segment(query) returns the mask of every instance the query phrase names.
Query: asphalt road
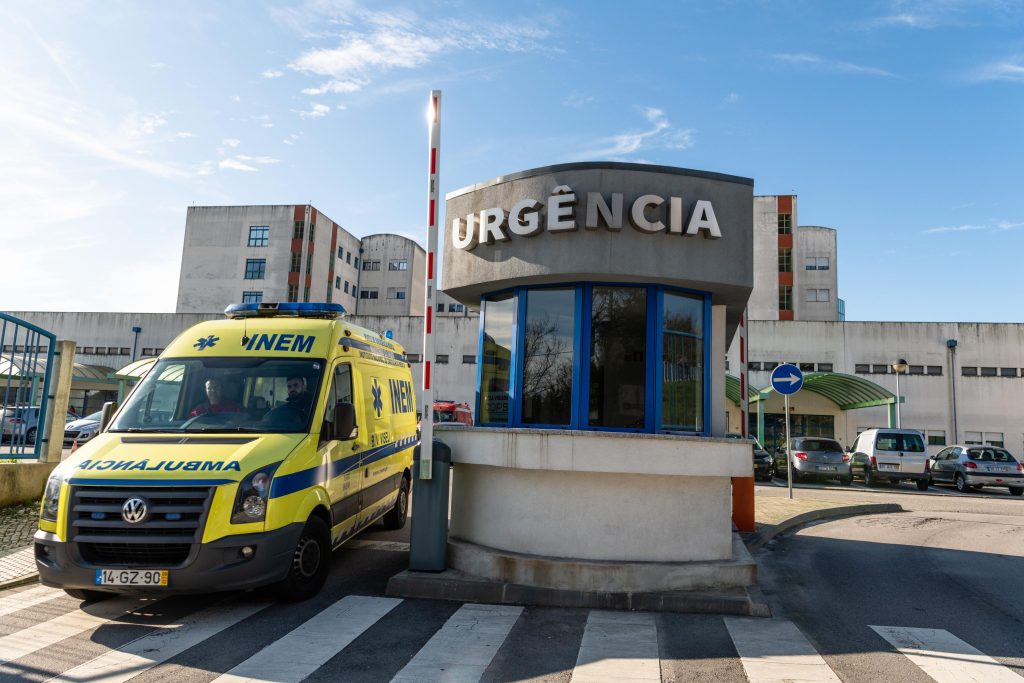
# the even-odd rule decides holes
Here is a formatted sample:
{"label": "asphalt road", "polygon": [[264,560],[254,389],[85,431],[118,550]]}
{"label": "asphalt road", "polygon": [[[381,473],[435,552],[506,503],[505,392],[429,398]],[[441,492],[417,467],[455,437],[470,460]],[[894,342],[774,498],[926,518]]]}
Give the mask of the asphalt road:
{"label": "asphalt road", "polygon": [[[967,502],[955,497],[922,498],[933,510],[853,518],[819,524],[773,541],[759,555],[762,586],[777,617],[791,619],[808,638],[832,670],[844,680],[871,681],[882,680],[927,681],[932,679],[876,627],[898,627],[897,631],[922,636],[915,647],[928,652],[923,661],[956,667],[972,657],[968,648],[948,646],[960,640],[1024,677],[1024,591],[1020,590],[1024,572],[1024,502],[1016,499],[985,513],[948,511]],[[997,680],[992,673],[977,680]],[[898,502],[916,502],[909,495]]]}

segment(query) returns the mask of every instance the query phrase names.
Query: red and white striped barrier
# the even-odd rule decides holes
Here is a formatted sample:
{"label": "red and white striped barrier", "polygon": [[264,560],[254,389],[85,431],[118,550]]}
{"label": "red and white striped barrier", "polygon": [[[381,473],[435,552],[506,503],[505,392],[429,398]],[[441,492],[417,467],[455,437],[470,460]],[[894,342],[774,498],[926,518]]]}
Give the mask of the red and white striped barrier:
{"label": "red and white striped barrier", "polygon": [[441,90],[432,90],[428,106],[429,141],[428,146],[428,181],[427,266],[425,276],[425,311],[423,349],[423,379],[420,398],[421,404],[420,479],[430,479],[432,471],[433,421],[433,395],[431,371],[435,355],[433,324],[436,294],[435,290],[436,284],[435,272],[438,241],[437,214],[440,155],[440,118]]}

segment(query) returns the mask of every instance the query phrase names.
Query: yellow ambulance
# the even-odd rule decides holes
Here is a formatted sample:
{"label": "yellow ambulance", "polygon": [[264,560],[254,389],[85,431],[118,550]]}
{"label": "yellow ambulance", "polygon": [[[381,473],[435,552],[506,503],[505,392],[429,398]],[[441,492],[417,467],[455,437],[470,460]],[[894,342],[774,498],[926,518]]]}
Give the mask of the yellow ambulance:
{"label": "yellow ambulance", "polygon": [[224,320],[204,322],[189,329],[171,343],[101,433],[56,468],[45,486],[34,552],[41,582],[82,599],[96,599],[111,593],[181,593],[254,588],[274,584],[285,598],[299,600],[316,594],[326,580],[332,549],[379,519],[392,530],[403,527],[407,516],[417,417],[410,367],[402,347],[389,338],[346,322],[340,304],[262,303],[229,306]]}

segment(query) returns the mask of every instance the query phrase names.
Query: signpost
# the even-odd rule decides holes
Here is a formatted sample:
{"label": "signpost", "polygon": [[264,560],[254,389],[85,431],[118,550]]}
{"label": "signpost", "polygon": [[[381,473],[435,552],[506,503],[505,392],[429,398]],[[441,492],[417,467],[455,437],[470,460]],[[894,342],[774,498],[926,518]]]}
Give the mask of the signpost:
{"label": "signpost", "polygon": [[803,380],[803,374],[797,366],[790,364],[781,364],[774,369],[771,375],[771,384],[773,389],[784,397],[785,429],[785,450],[787,458],[787,482],[789,498],[793,498],[793,465],[790,450],[791,441],[790,430],[789,396],[796,393],[802,388]]}

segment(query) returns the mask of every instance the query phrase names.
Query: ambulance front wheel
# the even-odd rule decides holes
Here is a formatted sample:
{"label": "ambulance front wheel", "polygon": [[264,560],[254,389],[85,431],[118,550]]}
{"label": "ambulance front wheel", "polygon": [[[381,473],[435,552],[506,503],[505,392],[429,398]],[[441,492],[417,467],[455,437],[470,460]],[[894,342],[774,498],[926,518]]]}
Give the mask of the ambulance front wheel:
{"label": "ambulance front wheel", "polygon": [[390,530],[398,530],[404,527],[408,515],[409,495],[409,480],[403,476],[394,507],[385,514],[383,518],[384,527]]}
{"label": "ambulance front wheel", "polygon": [[319,516],[313,515],[307,521],[296,545],[287,577],[278,586],[278,592],[285,599],[291,601],[301,601],[316,595],[325,583],[329,570],[331,555],[331,543],[329,526]]}

